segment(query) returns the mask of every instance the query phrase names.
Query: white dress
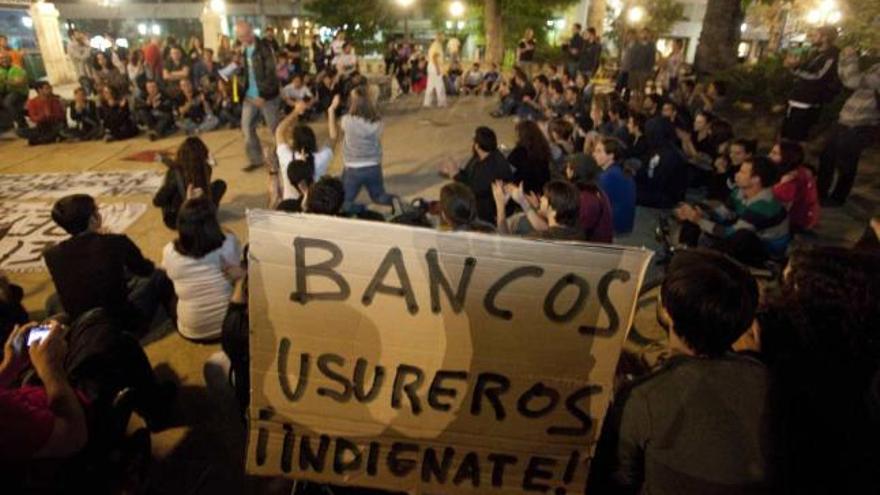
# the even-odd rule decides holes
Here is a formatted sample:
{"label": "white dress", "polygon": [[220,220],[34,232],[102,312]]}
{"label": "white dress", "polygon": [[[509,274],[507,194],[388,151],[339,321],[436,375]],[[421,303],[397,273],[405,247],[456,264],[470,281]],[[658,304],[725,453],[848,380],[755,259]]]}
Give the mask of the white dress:
{"label": "white dress", "polygon": [[175,250],[173,240],[164,247],[162,264],[173,284],[178,298],[177,313],[177,329],[185,337],[192,340],[210,340],[220,336],[222,325],[233,289],[233,284],[223,271],[225,267],[239,265],[241,255],[239,242],[233,234],[227,233],[222,246],[200,258],[194,258],[182,255]]}

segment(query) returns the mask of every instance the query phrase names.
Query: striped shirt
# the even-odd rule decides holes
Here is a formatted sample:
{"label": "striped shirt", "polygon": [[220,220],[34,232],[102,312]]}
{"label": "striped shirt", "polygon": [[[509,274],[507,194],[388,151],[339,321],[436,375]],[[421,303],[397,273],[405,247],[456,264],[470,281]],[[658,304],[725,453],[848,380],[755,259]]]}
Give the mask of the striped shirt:
{"label": "striped shirt", "polygon": [[736,231],[744,229],[754,231],[763,242],[771,244],[782,244],[787,241],[789,233],[789,224],[786,210],[782,204],[776,200],[771,188],[765,188],[751,198],[746,198],[739,188],[735,188],[730,195],[729,206],[721,205],[712,212],[712,219],[704,218],[699,220],[699,225],[702,230],[717,236],[726,238],[732,236]]}
{"label": "striped shirt", "polygon": [[844,86],[854,91],[846,101],[839,115],[839,123],[848,127],[869,126],[877,125],[880,121],[880,110],[878,110],[877,92],[880,91],[880,63],[875,64],[865,71],[860,71],[858,56],[853,55],[839,60],[838,70],[841,81]]}

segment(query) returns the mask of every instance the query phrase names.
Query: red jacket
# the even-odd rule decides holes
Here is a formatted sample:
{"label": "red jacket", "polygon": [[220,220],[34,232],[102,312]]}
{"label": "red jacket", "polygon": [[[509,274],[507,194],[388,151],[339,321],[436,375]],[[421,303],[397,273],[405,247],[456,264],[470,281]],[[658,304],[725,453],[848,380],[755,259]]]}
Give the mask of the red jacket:
{"label": "red jacket", "polygon": [[783,203],[789,211],[789,219],[792,230],[806,230],[814,228],[819,221],[820,209],[815,177],[810,169],[805,166],[801,166],[782,177],[780,181],[773,187],[773,192],[776,199]]}
{"label": "red jacket", "polygon": [[37,124],[48,124],[66,122],[66,116],[65,111],[60,99],[56,96],[45,98],[38,96],[31,99],[27,102],[26,107],[30,120]]}

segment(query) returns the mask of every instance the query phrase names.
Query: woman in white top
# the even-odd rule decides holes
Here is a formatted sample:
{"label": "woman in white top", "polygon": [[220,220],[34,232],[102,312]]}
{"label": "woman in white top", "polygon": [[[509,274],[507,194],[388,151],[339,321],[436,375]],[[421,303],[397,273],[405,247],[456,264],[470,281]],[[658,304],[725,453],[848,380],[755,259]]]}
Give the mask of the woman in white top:
{"label": "woman in white top", "polygon": [[[304,102],[297,102],[288,116],[280,122],[276,129],[276,151],[279,167],[279,174],[275,176],[276,180],[270,187],[270,197],[279,199],[271,203],[274,208],[278,202],[285,200],[301,201],[303,194],[308,187],[326,174],[333,159],[336,139],[332,138],[329,143],[318,149],[316,134],[309,126],[299,123],[299,119],[308,109],[308,105]],[[301,170],[293,170],[293,167],[304,167],[309,167],[312,173],[306,173]],[[303,176],[309,180],[302,181]]]}
{"label": "woman in white top", "polygon": [[177,309],[177,327],[182,336],[192,340],[210,340],[220,337],[223,322],[235,281],[243,276],[244,272],[240,265],[240,244],[233,234],[223,232],[218,222],[213,202],[208,197],[198,197],[187,201],[182,205],[178,218],[178,238],[164,247],[162,264],[173,284],[178,298]]}
{"label": "woman in white top", "polygon": [[331,139],[336,141],[340,128],[343,134],[342,141],[344,169],[342,179],[345,195],[344,212],[351,213],[363,210],[362,206],[353,209],[354,202],[362,187],[366,187],[373,202],[393,207],[395,197],[385,191],[381,165],[383,155],[381,141],[382,133],[384,129],[380,114],[369,96],[366,85],[360,85],[351,90],[348,104],[349,112],[341,117],[339,129],[336,123],[336,111],[340,103],[339,95],[335,96],[328,111],[328,126]]}

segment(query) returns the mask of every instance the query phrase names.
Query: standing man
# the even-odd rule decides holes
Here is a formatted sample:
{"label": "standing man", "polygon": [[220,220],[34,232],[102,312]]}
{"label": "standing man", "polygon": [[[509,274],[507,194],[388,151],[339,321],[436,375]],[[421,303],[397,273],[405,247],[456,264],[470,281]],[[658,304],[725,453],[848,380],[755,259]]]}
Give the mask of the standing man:
{"label": "standing man", "polygon": [[601,42],[596,31],[592,26],[587,29],[587,34],[579,61],[579,70],[584,73],[590,78],[594,77],[598,71],[600,64],[602,48]]}
{"label": "standing man", "polygon": [[437,95],[437,103],[438,107],[442,108],[446,106],[446,94],[442,71],[443,63],[443,47],[444,37],[443,33],[438,32],[428,51],[428,81],[423,106],[428,107],[432,107],[432,96],[435,91]]}
{"label": "standing man", "polygon": [[629,74],[628,87],[631,92],[637,95],[637,101],[644,94],[646,85],[653,75],[656,52],[654,44],[647,29],[643,28],[638,32],[638,39],[629,49]]}
{"label": "standing man", "polygon": [[581,31],[582,27],[580,23],[575,23],[573,26],[573,34],[567,46],[567,70],[571,78],[574,79],[577,73],[580,58],[584,45],[584,40],[581,35]]}
{"label": "standing man", "polygon": [[787,112],[782,125],[781,134],[782,138],[803,142],[807,140],[810,130],[818,121],[823,104],[831,101],[840,89],[840,81],[837,74],[837,63],[840,50],[834,45],[838,34],[834,27],[826,26],[818,29],[810,35],[813,47],[803,60],[790,56],[785,59],[785,64],[796,78],[789,96]]}
{"label": "standing man", "polygon": [[[858,54],[854,48],[848,47],[842,52],[838,65],[838,73],[843,85],[853,91],[852,95],[846,100],[825,150],[821,154],[818,174],[817,187],[823,206],[841,206],[847,198],[853,186],[861,153],[870,142],[880,120],[880,94],[880,63],[876,63],[864,71],[860,71]],[[836,172],[837,180],[832,191],[831,187]]]}
{"label": "standing man", "polygon": [[[245,139],[246,152],[249,163],[243,170],[252,171],[262,166],[264,162],[264,153],[256,130],[261,114],[273,136],[280,119],[280,85],[275,71],[276,63],[272,47],[264,40],[259,39],[254,35],[252,26],[246,21],[241,20],[236,23],[235,30],[237,38],[241,44],[245,62],[242,85],[245,89],[245,97],[242,110],[241,126]],[[270,174],[277,174],[278,166],[275,152],[265,154],[270,166]]]}
{"label": "standing man", "polygon": [[[67,54],[73,64],[75,72],[77,76],[77,81],[81,81],[84,77],[88,79],[88,65],[91,59],[92,53],[87,39],[82,31],[76,30],[67,45]],[[80,82],[81,86],[84,83]]]}
{"label": "standing man", "polygon": [[536,48],[536,42],[533,29],[529,28],[525,30],[523,39],[521,39],[517,47],[517,60],[519,65],[526,73],[530,78],[533,74],[534,55]]}

